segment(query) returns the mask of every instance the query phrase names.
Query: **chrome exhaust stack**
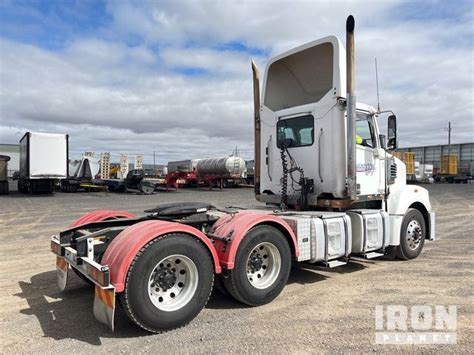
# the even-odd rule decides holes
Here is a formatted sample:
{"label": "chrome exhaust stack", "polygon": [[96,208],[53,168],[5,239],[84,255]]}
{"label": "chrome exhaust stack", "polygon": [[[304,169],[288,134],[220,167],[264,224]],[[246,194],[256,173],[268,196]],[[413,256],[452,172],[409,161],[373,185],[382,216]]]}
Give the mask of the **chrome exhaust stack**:
{"label": "chrome exhaust stack", "polygon": [[260,194],[260,179],[261,147],[260,145],[261,141],[260,113],[260,87],[259,70],[255,62],[252,59],[253,84],[254,106],[254,147],[255,151],[254,162],[254,186],[255,194],[258,195]]}
{"label": "chrome exhaust stack", "polygon": [[347,133],[346,137],[347,145],[347,197],[351,200],[355,200],[357,193],[356,170],[356,132],[355,128],[356,114],[355,79],[355,55],[354,34],[355,22],[354,18],[351,14],[347,19],[346,24],[346,68],[347,104]]}

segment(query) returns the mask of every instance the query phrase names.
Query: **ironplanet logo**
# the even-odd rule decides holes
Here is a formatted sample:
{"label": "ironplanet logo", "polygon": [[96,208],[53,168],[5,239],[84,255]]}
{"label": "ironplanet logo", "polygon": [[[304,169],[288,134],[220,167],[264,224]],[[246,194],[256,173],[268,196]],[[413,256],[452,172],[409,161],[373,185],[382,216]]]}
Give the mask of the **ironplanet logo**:
{"label": "ironplanet logo", "polygon": [[433,306],[423,305],[414,305],[409,307],[402,305],[377,305],[375,310],[376,344],[457,344],[457,306],[453,305],[446,306],[438,305]]}

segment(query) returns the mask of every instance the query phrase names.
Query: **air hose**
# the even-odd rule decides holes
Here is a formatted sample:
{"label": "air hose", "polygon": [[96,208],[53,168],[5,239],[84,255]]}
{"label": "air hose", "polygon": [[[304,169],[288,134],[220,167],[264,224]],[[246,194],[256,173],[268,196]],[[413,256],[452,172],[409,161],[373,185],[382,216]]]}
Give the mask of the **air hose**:
{"label": "air hose", "polygon": [[282,174],[281,184],[282,188],[281,189],[281,200],[280,207],[283,211],[287,209],[286,205],[287,201],[287,195],[288,175],[287,158],[285,154],[285,149],[283,146],[280,150],[280,154],[281,158],[283,175]]}
{"label": "air hose", "polygon": [[[290,174],[292,181],[296,182],[291,174],[297,170],[300,174],[300,178],[297,183],[301,188],[301,202],[302,206],[306,206],[307,204],[306,196],[308,192],[306,189],[306,181],[304,175],[304,170],[296,165],[294,160],[285,146],[280,149],[280,153],[282,165],[282,170],[283,174],[281,180],[281,200],[280,207],[282,211],[287,210],[288,190],[288,174]],[[289,170],[287,164],[287,160],[286,153],[289,157],[291,162],[291,167]]]}

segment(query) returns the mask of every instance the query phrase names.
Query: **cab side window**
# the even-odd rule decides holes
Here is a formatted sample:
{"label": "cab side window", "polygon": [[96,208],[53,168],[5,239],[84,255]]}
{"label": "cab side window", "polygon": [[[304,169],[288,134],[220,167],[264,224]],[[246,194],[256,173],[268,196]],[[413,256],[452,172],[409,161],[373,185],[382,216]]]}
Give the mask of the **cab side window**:
{"label": "cab side window", "polygon": [[277,146],[281,149],[282,147],[291,148],[309,146],[314,143],[314,117],[310,115],[281,120],[277,124]]}
{"label": "cab side window", "polygon": [[375,140],[373,128],[372,123],[369,119],[365,118],[357,117],[356,124],[356,144],[372,148],[375,148]]}

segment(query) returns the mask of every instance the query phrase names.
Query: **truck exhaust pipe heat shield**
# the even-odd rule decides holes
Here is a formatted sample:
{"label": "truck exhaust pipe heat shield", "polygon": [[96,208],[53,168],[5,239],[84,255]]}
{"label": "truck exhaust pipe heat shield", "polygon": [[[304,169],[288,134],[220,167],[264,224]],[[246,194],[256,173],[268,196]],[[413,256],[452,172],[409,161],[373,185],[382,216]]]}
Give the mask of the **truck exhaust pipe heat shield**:
{"label": "truck exhaust pipe heat shield", "polygon": [[350,200],[355,200],[357,191],[356,172],[356,134],[355,130],[356,110],[355,83],[355,55],[354,34],[355,22],[354,18],[351,14],[347,19],[346,24],[346,65],[347,71],[346,75],[347,85],[347,134],[346,138],[347,142],[347,195]]}

